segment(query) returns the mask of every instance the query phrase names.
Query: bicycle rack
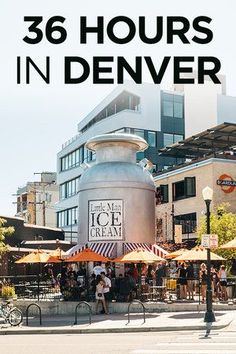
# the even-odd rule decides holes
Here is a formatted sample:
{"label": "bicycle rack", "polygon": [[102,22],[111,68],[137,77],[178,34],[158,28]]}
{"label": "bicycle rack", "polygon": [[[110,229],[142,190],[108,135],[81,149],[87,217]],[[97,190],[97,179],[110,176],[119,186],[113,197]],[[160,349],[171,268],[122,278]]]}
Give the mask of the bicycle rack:
{"label": "bicycle rack", "polygon": [[143,323],[147,322],[146,321],[145,307],[143,303],[139,300],[135,300],[131,302],[130,302],[128,306],[128,322],[127,324],[131,323],[130,322],[130,307],[133,303],[137,303],[141,305],[143,309]]}
{"label": "bicycle rack", "polygon": [[26,309],[26,324],[28,327],[28,316],[29,308],[33,306],[37,307],[39,311],[40,326],[41,324],[42,326],[42,315],[41,308],[38,304],[34,303],[32,303],[28,305]]}
{"label": "bicycle rack", "polygon": [[85,305],[86,305],[89,310],[89,324],[91,324],[91,318],[92,310],[91,306],[88,302],[84,301],[82,301],[78,303],[75,308],[75,320],[74,325],[78,324],[77,323],[77,318],[78,316],[77,311],[80,306],[84,304]]}

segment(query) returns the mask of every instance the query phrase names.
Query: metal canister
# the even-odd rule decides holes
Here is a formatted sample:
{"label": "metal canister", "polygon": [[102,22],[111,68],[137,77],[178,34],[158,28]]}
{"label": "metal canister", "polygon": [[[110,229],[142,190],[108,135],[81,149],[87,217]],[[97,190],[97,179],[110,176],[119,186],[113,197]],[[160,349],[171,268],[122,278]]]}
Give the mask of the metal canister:
{"label": "metal canister", "polygon": [[139,136],[128,134],[106,134],[91,138],[86,144],[86,148],[96,153],[96,162],[83,173],[80,180],[79,197],[79,243],[84,244],[90,242],[117,242],[120,244],[124,242],[145,243],[154,243],[155,239],[155,186],[151,173],[142,166],[136,163],[136,153],[140,151],[144,151],[148,146],[147,142]]}

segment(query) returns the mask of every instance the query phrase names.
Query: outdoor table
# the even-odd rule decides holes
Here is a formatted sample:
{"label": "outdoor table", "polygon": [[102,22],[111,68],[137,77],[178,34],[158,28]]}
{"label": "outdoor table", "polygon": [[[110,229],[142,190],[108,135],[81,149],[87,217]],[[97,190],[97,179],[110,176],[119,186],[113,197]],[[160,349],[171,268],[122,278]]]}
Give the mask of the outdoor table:
{"label": "outdoor table", "polygon": [[157,299],[155,300],[160,299],[162,301],[164,300],[166,291],[166,286],[150,286],[150,293],[152,297],[152,300]]}

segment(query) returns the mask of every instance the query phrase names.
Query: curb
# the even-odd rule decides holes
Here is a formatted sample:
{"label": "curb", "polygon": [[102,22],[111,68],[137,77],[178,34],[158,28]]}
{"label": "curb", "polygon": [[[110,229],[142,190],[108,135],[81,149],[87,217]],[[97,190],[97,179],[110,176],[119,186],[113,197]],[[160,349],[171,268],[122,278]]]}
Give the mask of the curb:
{"label": "curb", "polygon": [[[206,325],[197,325],[195,326],[183,326],[179,327],[175,326],[157,327],[133,327],[119,328],[121,327],[113,328],[54,328],[38,328],[30,329],[26,328],[16,329],[0,329],[0,335],[20,335],[39,334],[37,335],[44,334],[84,334],[115,333],[150,332],[178,331],[206,330]],[[212,330],[219,330],[225,328],[233,321],[231,320],[226,323],[217,325],[212,325]]]}

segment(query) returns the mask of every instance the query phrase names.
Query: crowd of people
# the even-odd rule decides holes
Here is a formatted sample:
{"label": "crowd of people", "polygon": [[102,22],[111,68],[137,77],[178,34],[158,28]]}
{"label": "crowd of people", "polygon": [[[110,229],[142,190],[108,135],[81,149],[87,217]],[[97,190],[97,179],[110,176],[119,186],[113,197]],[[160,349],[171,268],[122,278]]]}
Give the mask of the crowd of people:
{"label": "crowd of people", "polygon": [[[100,302],[103,308],[104,313],[107,313],[107,302],[111,301],[126,302],[130,301],[141,296],[143,291],[148,292],[151,287],[155,286],[168,290],[169,286],[168,279],[174,279],[174,286],[171,286],[171,290],[175,290],[177,299],[184,300],[194,300],[195,295],[200,292],[202,302],[206,302],[207,276],[207,268],[205,263],[199,264],[195,262],[184,262],[177,264],[173,261],[164,261],[157,264],[148,265],[142,264],[131,264],[126,266],[123,273],[116,276],[114,266],[111,262],[105,267],[98,263],[94,267],[88,276],[85,265],[80,266],[79,270],[75,270],[72,265],[67,265],[63,266],[60,274],[54,278],[55,286],[59,287],[64,300],[83,300],[96,301],[97,310]],[[211,269],[211,276],[213,299],[224,300],[228,300],[227,289],[227,273],[224,265],[221,265],[218,271],[213,267]]]}

